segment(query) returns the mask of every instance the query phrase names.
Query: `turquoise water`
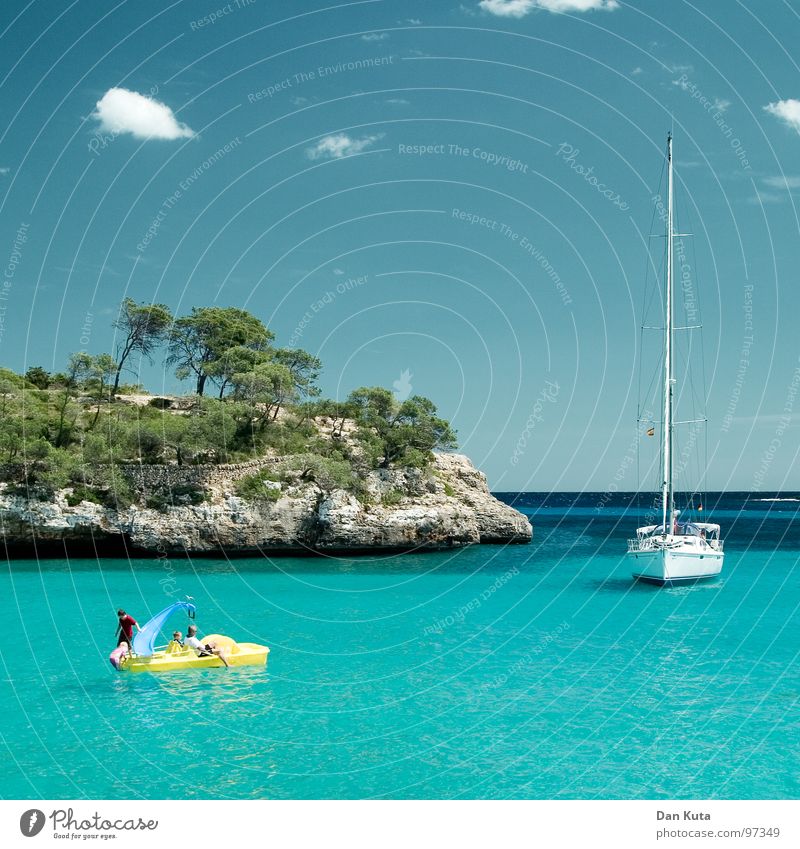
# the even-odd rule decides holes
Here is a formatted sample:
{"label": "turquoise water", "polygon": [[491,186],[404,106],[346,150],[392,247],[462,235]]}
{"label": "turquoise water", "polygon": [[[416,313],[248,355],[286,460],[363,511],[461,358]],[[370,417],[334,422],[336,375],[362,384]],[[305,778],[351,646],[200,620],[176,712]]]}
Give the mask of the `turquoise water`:
{"label": "turquoise water", "polygon": [[[204,798],[625,798],[658,797],[793,798],[800,796],[799,584],[796,503],[777,513],[755,504],[745,512],[720,508],[713,516],[728,527],[724,576],[708,583],[668,590],[632,584],[622,552],[632,519],[611,504],[599,518],[591,507],[542,506],[534,497],[526,502],[536,527],[533,546],[471,548],[454,553],[346,560],[328,559],[14,562],[2,573],[1,794],[7,798]],[[185,594],[196,598],[200,631],[217,631],[272,647],[268,668],[209,670],[158,676],[115,673],[108,663],[119,605],[141,620]]]}

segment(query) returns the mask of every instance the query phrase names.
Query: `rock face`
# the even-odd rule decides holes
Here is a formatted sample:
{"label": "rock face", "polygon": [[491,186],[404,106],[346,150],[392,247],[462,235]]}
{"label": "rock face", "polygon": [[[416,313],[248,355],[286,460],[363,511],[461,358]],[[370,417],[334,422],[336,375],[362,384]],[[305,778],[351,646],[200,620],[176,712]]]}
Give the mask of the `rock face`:
{"label": "rock face", "polygon": [[233,486],[234,475],[219,474],[207,488],[208,500],[200,505],[169,506],[160,511],[139,506],[116,510],[85,501],[70,507],[65,499],[70,490],[61,491],[51,501],[36,501],[0,492],[0,529],[10,556],[80,549],[96,554],[246,554],[260,551],[269,554],[355,553],[378,550],[442,549],[477,543],[528,543],[533,533],[528,518],[491,496],[484,477],[463,454],[437,454],[432,472],[413,469],[372,471],[366,482],[370,503],[364,504],[343,490],[324,491],[315,484],[283,485],[278,501],[255,504],[235,496]]}

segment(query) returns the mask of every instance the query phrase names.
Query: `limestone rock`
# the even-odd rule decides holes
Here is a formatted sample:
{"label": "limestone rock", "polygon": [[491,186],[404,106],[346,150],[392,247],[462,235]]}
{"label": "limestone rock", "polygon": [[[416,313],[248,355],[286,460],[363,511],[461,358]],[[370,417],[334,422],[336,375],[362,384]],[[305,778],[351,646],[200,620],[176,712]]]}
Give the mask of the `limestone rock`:
{"label": "limestone rock", "polygon": [[[73,507],[66,502],[67,489],[48,501],[37,501],[5,493],[5,485],[0,485],[0,528],[11,556],[49,549],[84,547],[98,554],[130,552],[161,555],[216,553],[353,553],[381,549],[392,550],[443,549],[475,543],[527,543],[533,534],[528,518],[491,496],[485,478],[463,454],[438,454],[432,470],[396,469],[371,472],[365,482],[369,497],[365,504],[343,490],[323,491],[314,483],[283,485],[278,501],[255,505],[234,495],[231,480],[241,476],[242,468],[215,467],[214,475],[205,480],[208,501],[195,505],[170,506],[157,510],[137,505],[119,510],[84,501]],[[171,486],[181,483],[181,466],[151,466],[145,471],[151,481],[161,476]],[[197,469],[185,468],[187,480],[197,481]]]}

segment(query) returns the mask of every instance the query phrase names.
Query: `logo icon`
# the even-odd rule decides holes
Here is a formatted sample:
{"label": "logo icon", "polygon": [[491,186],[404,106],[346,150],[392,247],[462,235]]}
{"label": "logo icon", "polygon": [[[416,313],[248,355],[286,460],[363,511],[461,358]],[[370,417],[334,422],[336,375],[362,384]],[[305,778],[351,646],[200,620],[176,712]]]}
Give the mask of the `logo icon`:
{"label": "logo icon", "polygon": [[393,382],[394,392],[395,397],[398,401],[402,402],[408,399],[413,388],[411,383],[411,379],[413,376],[409,369],[406,369],[401,372],[399,379]]}
{"label": "logo icon", "polygon": [[32,837],[38,835],[45,825],[45,815],[40,809],[30,809],[22,814],[20,818],[20,829],[22,834],[28,837]]}

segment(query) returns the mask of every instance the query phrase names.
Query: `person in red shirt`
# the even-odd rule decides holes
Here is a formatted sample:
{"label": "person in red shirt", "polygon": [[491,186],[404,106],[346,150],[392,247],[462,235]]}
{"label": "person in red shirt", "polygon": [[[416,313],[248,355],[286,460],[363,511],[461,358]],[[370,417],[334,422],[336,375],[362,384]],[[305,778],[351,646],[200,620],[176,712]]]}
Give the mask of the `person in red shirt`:
{"label": "person in red shirt", "polygon": [[141,630],[135,619],[126,613],[123,609],[118,609],[118,625],[119,629],[118,640],[118,646],[125,641],[130,646],[133,642],[133,627],[135,626],[137,631]]}

